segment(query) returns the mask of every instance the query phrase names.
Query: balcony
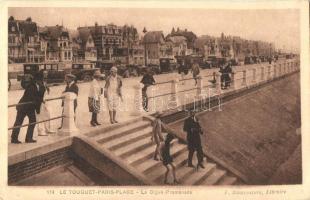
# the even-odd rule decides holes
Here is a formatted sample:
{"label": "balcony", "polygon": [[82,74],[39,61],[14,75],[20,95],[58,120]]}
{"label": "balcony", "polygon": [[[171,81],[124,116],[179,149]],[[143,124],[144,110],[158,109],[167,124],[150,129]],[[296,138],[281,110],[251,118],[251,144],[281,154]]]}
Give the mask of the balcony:
{"label": "balcony", "polygon": [[21,46],[21,43],[19,42],[15,43],[17,42],[11,43],[10,41],[8,44],[8,47],[16,47]]}

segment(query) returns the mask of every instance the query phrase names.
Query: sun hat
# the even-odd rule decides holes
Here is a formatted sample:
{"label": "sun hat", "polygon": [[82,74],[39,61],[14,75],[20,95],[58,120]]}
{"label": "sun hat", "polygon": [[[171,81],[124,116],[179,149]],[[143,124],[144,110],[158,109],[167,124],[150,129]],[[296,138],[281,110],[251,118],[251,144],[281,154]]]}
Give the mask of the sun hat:
{"label": "sun hat", "polygon": [[117,68],[114,66],[109,70],[112,72],[117,72]]}
{"label": "sun hat", "polygon": [[101,74],[99,70],[96,70],[93,75],[95,78],[100,78],[104,76],[105,75]]}

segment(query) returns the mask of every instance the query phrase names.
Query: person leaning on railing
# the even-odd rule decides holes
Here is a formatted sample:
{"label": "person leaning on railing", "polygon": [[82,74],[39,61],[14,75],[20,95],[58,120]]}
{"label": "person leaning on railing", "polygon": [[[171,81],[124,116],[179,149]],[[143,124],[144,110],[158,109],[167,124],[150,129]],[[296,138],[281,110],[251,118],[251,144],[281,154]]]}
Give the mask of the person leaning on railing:
{"label": "person leaning on railing", "polygon": [[145,86],[142,89],[142,104],[145,111],[148,112],[148,103],[147,88],[150,86],[155,84],[155,80],[152,74],[152,73],[148,67],[146,70],[146,72],[143,77],[141,81],[140,82]]}
{"label": "person leaning on railing", "polygon": [[[26,77],[25,75],[23,82],[23,86],[25,90],[23,95],[19,102],[19,105],[16,106],[17,113],[16,118],[14,125],[15,128],[13,129],[11,137],[11,143],[13,143],[17,144],[21,143],[18,139],[19,134],[20,130],[20,126],[21,126],[25,117],[27,116],[29,120],[29,124],[27,130],[25,141],[27,143],[33,143],[37,141],[33,139],[33,132],[35,127],[36,119],[36,113],[39,114],[40,112],[40,105],[41,107],[42,100],[39,95],[39,86],[36,81],[31,75],[27,75]],[[37,75],[36,78],[38,77]]]}

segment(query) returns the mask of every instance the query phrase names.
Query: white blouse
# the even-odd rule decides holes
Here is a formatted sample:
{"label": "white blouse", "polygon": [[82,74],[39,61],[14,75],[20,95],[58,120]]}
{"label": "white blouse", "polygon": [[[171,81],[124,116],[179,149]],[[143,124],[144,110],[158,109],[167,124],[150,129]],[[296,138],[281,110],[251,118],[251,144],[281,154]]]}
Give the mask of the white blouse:
{"label": "white blouse", "polygon": [[99,83],[95,78],[91,83],[90,85],[89,96],[90,98],[94,98],[95,100],[99,100],[99,99],[101,95],[101,87]]}

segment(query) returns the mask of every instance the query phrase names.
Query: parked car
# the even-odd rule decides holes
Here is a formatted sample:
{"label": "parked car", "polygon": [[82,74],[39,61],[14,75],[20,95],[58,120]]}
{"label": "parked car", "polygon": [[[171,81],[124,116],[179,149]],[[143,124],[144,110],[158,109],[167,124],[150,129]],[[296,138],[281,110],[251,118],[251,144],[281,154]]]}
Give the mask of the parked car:
{"label": "parked car", "polygon": [[83,62],[79,62],[75,63],[72,63],[72,68],[71,73],[76,76],[76,79],[79,80],[88,81],[92,80],[92,77],[95,71],[98,70],[93,63]]}
{"label": "parked car", "polygon": [[41,70],[43,70],[47,71],[47,80],[46,78],[47,83],[60,83],[64,82],[65,75],[65,71],[63,70],[59,70],[58,67],[58,63],[25,63],[23,66],[23,70],[24,70],[23,74],[18,74],[17,77],[17,81],[22,81],[26,75],[30,75],[34,76],[35,74]]}
{"label": "parked car", "polygon": [[173,72],[176,68],[176,61],[172,58],[161,58],[159,59],[160,65],[159,64],[160,73],[166,73]]}
{"label": "parked car", "polygon": [[95,68],[99,69],[101,73],[105,74],[106,78],[110,73],[110,69],[113,68],[111,67],[115,65],[115,62],[113,61],[107,60],[103,60],[105,61],[101,61],[91,62],[95,64]]}

